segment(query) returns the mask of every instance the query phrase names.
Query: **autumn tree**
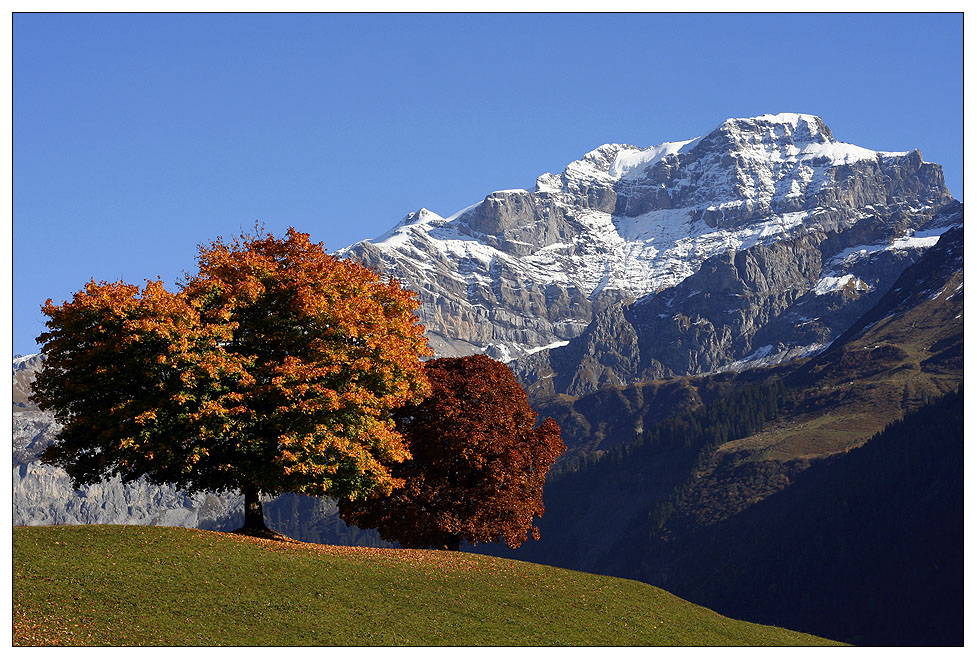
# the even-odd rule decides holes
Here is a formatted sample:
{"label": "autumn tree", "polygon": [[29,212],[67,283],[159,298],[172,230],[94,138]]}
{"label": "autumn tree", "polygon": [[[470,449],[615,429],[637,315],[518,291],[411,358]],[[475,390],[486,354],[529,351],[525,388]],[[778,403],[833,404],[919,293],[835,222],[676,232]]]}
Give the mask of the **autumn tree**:
{"label": "autumn tree", "polygon": [[536,414],[529,405],[526,394],[508,367],[481,354],[468,357],[433,359],[424,365],[432,389],[430,396],[419,403],[407,405],[395,413],[397,428],[407,441],[412,458],[393,467],[393,474],[404,482],[404,486],[380,497],[338,503],[344,521],[362,528],[376,528],[384,540],[395,541],[406,547],[432,547],[457,550],[464,539],[473,544],[500,541],[515,549],[531,534],[538,540],[539,532],[532,519],[544,513],[542,493],[547,470],[565,449],[557,423],[550,418],[535,428]]}
{"label": "autumn tree", "polygon": [[141,288],[123,283],[89,283],[69,301],[43,306],[49,330],[38,338],[47,359],[35,381],[33,400],[64,426],[54,443],[41,455],[44,461],[64,468],[77,487],[119,474],[125,482],[141,477],[193,491],[242,491],[245,501],[245,530],[265,530],[260,494],[300,493],[351,499],[389,491],[399,484],[390,467],[410,456],[390,414],[403,405],[420,400],[429,390],[420,358],[430,354],[415,312],[417,297],[396,282],[352,262],[331,257],[307,235],[290,228],[282,239],[259,231],[225,242],[222,238],[199,248],[199,273],[187,276],[174,294],[156,280]]}

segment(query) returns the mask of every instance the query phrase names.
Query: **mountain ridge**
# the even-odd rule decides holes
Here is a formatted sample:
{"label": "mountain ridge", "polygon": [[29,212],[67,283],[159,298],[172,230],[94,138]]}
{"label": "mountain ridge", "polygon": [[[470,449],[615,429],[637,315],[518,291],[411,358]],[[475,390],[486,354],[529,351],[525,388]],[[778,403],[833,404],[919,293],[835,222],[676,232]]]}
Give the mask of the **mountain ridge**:
{"label": "mountain ridge", "polygon": [[537,395],[590,393],[608,385],[623,385],[672,376],[702,374],[763,364],[772,364],[820,352],[887,291],[902,272],[935,245],[943,233],[962,227],[963,207],[954,200],[923,221],[917,229],[895,229],[881,218],[866,218],[847,231],[838,233],[807,232],[783,241],[719,255],[706,260],[699,271],[672,288],[645,297],[632,304],[611,305],[597,314],[584,332],[560,347],[541,351],[510,364],[527,387]]}
{"label": "mountain ridge", "polygon": [[[701,137],[643,148],[610,142],[590,151],[557,174],[541,173],[533,190],[493,191],[482,200],[445,218],[424,208],[410,214],[382,236],[350,245],[338,253],[397,276],[420,293],[420,314],[437,355],[484,353],[506,362],[561,345],[581,335],[604,310],[679,286],[711,258],[792,239],[817,231],[829,239],[872,224],[889,226],[889,231],[875,231],[872,240],[891,243],[925,225],[952,198],[944,185],[940,166],[925,162],[918,151],[894,152],[876,151],[837,141],[823,120],[812,115],[786,113],[728,120]],[[826,293],[849,284],[866,289],[865,281],[853,282],[850,262],[813,283]],[[857,246],[854,234],[837,251]],[[722,358],[729,363],[746,356],[739,353]]]}

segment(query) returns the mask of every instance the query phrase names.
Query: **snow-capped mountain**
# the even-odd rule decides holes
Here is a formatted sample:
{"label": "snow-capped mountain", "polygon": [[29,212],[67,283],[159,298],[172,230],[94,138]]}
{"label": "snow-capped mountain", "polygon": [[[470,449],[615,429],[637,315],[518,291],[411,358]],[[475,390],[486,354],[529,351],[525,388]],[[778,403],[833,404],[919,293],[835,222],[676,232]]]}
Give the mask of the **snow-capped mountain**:
{"label": "snow-capped mountain", "polygon": [[[561,392],[576,394],[668,376],[737,369],[776,362],[823,349],[878,302],[902,273],[951,229],[963,227],[963,209],[944,186],[941,166],[923,161],[920,152],[879,152],[837,141],[820,118],[809,115],[781,114],[728,120],[700,138],[644,148],[620,144],[602,145],[567,166],[561,174],[541,174],[533,190],[494,191],[482,201],[445,218],[425,209],[414,212],[381,237],[353,245],[340,252],[397,277],[421,296],[420,316],[438,355],[458,355],[482,352],[506,361],[535,396]],[[124,486],[112,481],[75,492],[63,471],[39,463],[37,455],[57,434],[56,420],[29,403],[27,394],[41,355],[13,360],[13,524],[124,522],[234,528],[240,496],[194,496],[141,482]],[[294,513],[303,503],[287,495],[270,503],[265,514],[283,513],[277,528],[298,537],[335,543],[352,538],[331,507],[312,516],[321,529],[311,536],[288,526],[313,524]],[[376,544],[378,539],[357,537],[357,544]]]}
{"label": "snow-capped mountain", "polygon": [[[921,153],[876,151],[837,141],[820,117],[786,113],[728,120],[702,137],[644,148],[607,143],[569,164],[561,174],[541,174],[533,190],[495,191],[481,202],[445,218],[425,209],[410,214],[385,235],[347,247],[340,253],[397,276],[421,295],[420,315],[436,352],[441,355],[481,352],[505,360],[558,349],[585,331],[606,310],[674,288],[699,272],[708,260],[806,238],[820,255],[816,266],[802,269],[800,289],[820,295],[843,290],[858,298],[897,276],[861,278],[857,265],[881,251],[903,250],[912,258],[939,238],[938,230],[917,234],[952,198],[944,184],[940,166],[922,161]],[[719,359],[731,363],[762,347],[749,342]],[[721,367],[710,362],[691,369]]]}

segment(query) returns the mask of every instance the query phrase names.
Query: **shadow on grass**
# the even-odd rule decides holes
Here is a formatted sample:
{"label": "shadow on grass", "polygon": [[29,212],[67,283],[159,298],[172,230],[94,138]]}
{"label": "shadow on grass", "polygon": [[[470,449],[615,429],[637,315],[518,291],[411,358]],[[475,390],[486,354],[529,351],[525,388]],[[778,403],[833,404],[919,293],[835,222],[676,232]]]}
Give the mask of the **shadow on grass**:
{"label": "shadow on grass", "polygon": [[249,528],[243,527],[232,531],[229,533],[245,536],[289,543],[300,543],[297,540],[266,527],[258,528]]}

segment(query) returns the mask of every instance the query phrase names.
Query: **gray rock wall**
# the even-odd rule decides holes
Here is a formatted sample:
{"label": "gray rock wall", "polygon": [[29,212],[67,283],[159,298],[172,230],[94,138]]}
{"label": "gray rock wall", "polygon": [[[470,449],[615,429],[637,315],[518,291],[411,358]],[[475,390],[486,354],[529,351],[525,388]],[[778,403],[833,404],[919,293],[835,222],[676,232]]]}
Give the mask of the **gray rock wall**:
{"label": "gray rock wall", "polygon": [[[613,318],[617,306],[675,287],[702,267],[710,269],[709,277],[731,277],[749,289],[752,277],[741,268],[763,268],[772,291],[748,290],[752,309],[738,325],[704,313],[699,320],[686,311],[690,326],[671,339],[693,350],[694,355],[656,357],[669,371],[693,373],[739,359],[752,342],[748,339],[806,293],[802,284],[785,285],[790,259],[808,259],[798,266],[801,279],[813,285],[818,279],[815,251],[825,259],[859,241],[889,242],[925,224],[951,200],[939,165],[925,162],[918,150],[902,154],[872,151],[837,142],[822,119],[806,115],[730,119],[702,138],[636,165],[644,151],[630,145],[606,144],[590,152],[558,174],[541,174],[533,191],[498,191],[448,220],[426,210],[410,214],[400,226],[409,230],[353,245],[342,253],[398,277],[420,294],[420,315],[438,355],[459,355],[484,352],[500,359],[515,358],[582,335],[601,313]],[[838,324],[831,320],[822,326],[812,341],[828,340]],[[648,362],[634,366],[632,377],[661,371]],[[615,377],[596,368],[589,382],[613,382]],[[714,298],[724,292],[700,285],[688,288],[705,291]],[[725,252],[744,252],[727,260],[734,270],[724,271]],[[758,243],[771,250],[751,249]],[[798,347],[789,339],[788,350]]]}

